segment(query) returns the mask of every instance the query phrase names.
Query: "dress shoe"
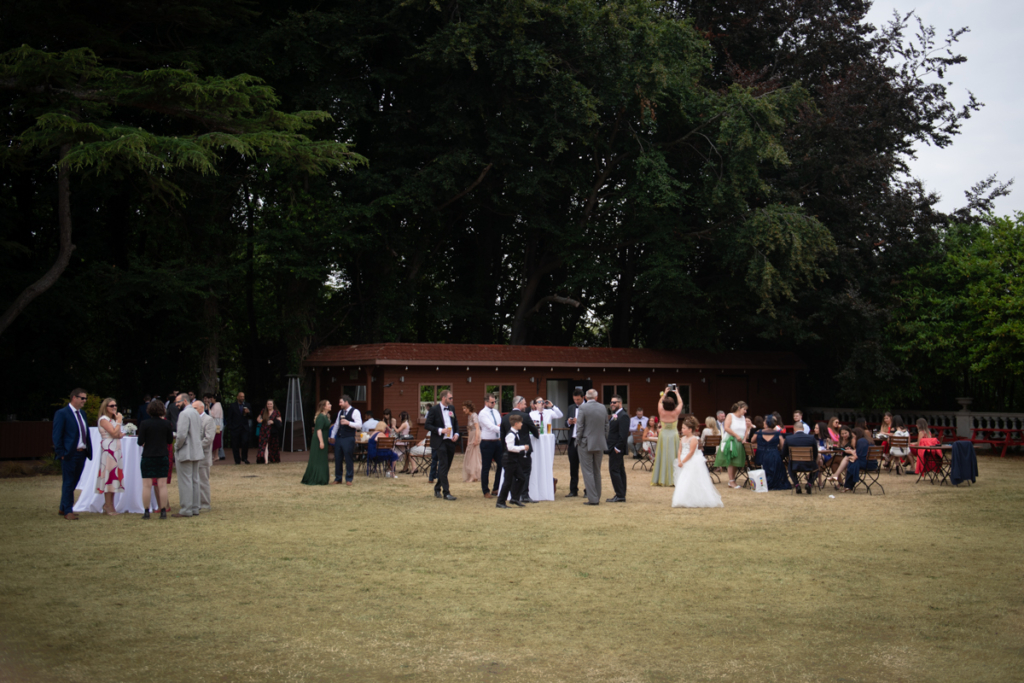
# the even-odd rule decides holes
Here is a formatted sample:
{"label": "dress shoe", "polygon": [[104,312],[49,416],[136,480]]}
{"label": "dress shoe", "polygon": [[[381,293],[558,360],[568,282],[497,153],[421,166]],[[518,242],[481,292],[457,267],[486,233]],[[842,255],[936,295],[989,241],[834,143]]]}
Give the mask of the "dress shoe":
{"label": "dress shoe", "polygon": [[615,497],[610,498],[606,499],[606,502],[615,503],[622,502],[626,502],[625,498],[615,496]]}
{"label": "dress shoe", "polygon": [[64,516],[65,520],[74,521],[79,519],[78,513],[71,512],[66,514]]}
{"label": "dress shoe", "polygon": [[488,499],[491,498],[491,494],[488,492],[484,492],[483,495],[483,497]]}
{"label": "dress shoe", "polygon": [[341,484],[341,481],[337,480],[332,480],[328,483],[331,485],[337,485]]}
{"label": "dress shoe", "polygon": [[525,503],[538,503],[538,501],[533,499],[528,496],[520,498],[520,502]]}
{"label": "dress shoe", "polygon": [[571,493],[566,494],[565,498],[578,497],[578,495],[579,494],[570,492]]}
{"label": "dress shoe", "polygon": [[501,509],[508,509],[508,505],[504,504],[505,503],[498,502],[495,507]]}
{"label": "dress shoe", "polygon": [[244,464],[248,465],[251,464],[250,461],[246,460],[244,460],[243,463]]}
{"label": "dress shoe", "polygon": [[600,504],[596,502],[584,501],[584,505],[592,506],[596,506]]}
{"label": "dress shoe", "polygon": [[509,500],[509,504],[514,505],[522,508],[526,506],[522,503],[516,500]]}
{"label": "dress shoe", "polygon": [[441,498],[442,496],[441,491],[439,490],[435,490],[434,492],[435,498]]}
{"label": "dress shoe", "polygon": [[454,496],[450,494],[446,494],[443,499],[450,501],[454,501],[458,499]]}
{"label": "dress shoe", "polygon": [[428,484],[430,484],[434,483],[435,480],[433,479],[428,479]]}
{"label": "dress shoe", "polygon": [[350,486],[354,485],[352,481],[347,481],[346,480],[345,485]]}
{"label": "dress shoe", "polygon": [[493,489],[495,490],[492,490],[490,495],[493,497],[494,497],[498,496],[499,492],[499,490],[497,489]]}

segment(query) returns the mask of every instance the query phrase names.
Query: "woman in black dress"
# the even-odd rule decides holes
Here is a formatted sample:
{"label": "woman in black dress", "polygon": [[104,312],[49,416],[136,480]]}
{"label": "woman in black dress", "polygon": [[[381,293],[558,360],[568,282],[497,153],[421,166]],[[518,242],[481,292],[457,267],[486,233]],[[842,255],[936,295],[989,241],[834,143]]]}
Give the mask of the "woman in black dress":
{"label": "woman in black dress", "polygon": [[138,445],[142,447],[141,462],[140,467],[144,485],[143,495],[144,509],[143,519],[149,519],[152,486],[156,485],[161,519],[166,519],[168,506],[167,483],[170,472],[170,464],[168,458],[168,447],[173,441],[173,431],[170,422],[165,419],[166,411],[163,403],[158,399],[152,399],[148,405],[147,410],[150,418],[142,422],[137,433]]}

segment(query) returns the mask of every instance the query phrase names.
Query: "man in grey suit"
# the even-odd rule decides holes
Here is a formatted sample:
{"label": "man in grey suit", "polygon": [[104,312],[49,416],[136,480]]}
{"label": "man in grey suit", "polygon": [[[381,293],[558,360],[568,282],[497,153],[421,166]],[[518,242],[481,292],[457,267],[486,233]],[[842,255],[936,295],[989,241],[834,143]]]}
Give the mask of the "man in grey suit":
{"label": "man in grey suit", "polygon": [[216,434],[216,422],[210,415],[205,412],[205,403],[199,399],[191,404],[200,417],[202,428],[202,439],[203,459],[198,463],[197,471],[199,486],[199,511],[206,511],[211,509],[210,496],[210,470],[213,461],[212,444]]}
{"label": "man in grey suit", "polygon": [[180,513],[174,513],[171,517],[186,518],[198,515],[200,501],[198,467],[204,456],[202,441],[202,424],[199,414],[188,402],[188,395],[183,393],[176,397],[175,405],[179,409],[179,413],[176,427],[175,454],[180,504]]}
{"label": "man in grey suit", "polygon": [[576,415],[576,440],[586,493],[588,500],[583,503],[587,505],[599,505],[601,492],[601,471],[602,457],[607,448],[608,414],[604,406],[596,401],[598,394],[596,390],[591,389],[586,392],[586,402],[578,408]]}

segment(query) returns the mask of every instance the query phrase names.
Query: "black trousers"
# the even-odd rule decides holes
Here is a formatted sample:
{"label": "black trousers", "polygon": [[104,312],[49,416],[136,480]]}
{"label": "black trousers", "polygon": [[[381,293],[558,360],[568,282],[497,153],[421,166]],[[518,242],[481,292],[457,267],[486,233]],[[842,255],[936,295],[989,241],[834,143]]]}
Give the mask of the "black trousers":
{"label": "black trousers", "polygon": [[520,500],[529,496],[529,482],[532,469],[532,462],[531,451],[527,451],[526,453],[521,455],[523,462],[521,467],[523,474],[523,479],[519,494],[515,499]]}
{"label": "black trousers", "polygon": [[614,448],[610,448],[608,452],[608,460],[609,474],[616,498],[617,497],[626,499],[626,473],[624,465],[624,452],[616,452]]}
{"label": "black trousers", "polygon": [[523,469],[524,455],[519,453],[510,453],[506,452],[503,458],[504,478],[499,495],[499,502],[504,503],[508,500],[510,492],[513,500],[519,500],[522,494],[523,483],[529,479],[524,479]]}
{"label": "black trousers", "polygon": [[489,478],[492,461],[497,465],[497,469],[495,473],[494,491],[497,491],[501,477],[502,465],[502,456],[503,450],[500,440],[482,440],[480,444],[481,454],[481,484],[484,495],[493,490],[489,488]]}
{"label": "black trousers", "polygon": [[575,438],[570,437],[567,450],[569,459],[570,473],[569,489],[570,493],[578,495],[580,461]]}
{"label": "black trousers", "polygon": [[450,494],[448,475],[451,464],[454,457],[454,445],[452,441],[446,439],[442,441],[441,445],[437,448],[432,450],[432,454],[433,458],[437,464],[437,472],[434,487],[434,491],[443,491],[444,495]]}
{"label": "black trousers", "polygon": [[231,444],[234,460],[236,464],[241,464],[241,462],[248,462],[249,438],[249,432],[247,428],[245,429],[235,429],[231,431]]}

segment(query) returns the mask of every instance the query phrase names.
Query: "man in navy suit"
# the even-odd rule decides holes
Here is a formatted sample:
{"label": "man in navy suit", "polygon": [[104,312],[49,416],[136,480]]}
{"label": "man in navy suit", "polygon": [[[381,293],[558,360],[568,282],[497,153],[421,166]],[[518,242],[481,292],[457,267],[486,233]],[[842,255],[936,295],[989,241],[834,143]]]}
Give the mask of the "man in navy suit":
{"label": "man in navy suit", "polygon": [[77,387],[70,395],[70,400],[68,405],[58,410],[54,415],[52,436],[55,458],[61,462],[63,479],[59,514],[69,521],[77,520],[78,516],[73,510],[75,488],[82,474],[86,458],[92,459],[91,438],[84,415],[81,411],[87,400],[87,391]]}
{"label": "man in navy suit", "polygon": [[[814,437],[804,431],[802,421],[797,421],[794,425],[794,434],[786,436],[781,452],[782,458],[787,459],[790,447],[812,447],[812,453],[818,454],[817,442]],[[794,463],[790,462],[790,476],[797,493],[801,492],[797,471],[807,471],[812,472],[821,468],[820,455],[818,455],[819,463],[810,463],[804,462]],[[809,478],[804,488],[809,496],[812,491],[811,480]]]}

